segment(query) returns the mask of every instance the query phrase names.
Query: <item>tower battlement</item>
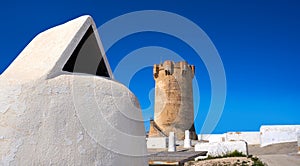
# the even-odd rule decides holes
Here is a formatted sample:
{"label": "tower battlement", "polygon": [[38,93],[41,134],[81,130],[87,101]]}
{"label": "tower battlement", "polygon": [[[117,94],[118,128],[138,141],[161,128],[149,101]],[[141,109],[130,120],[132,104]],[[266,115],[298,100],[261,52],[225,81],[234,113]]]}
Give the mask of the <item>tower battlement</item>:
{"label": "tower battlement", "polygon": [[193,79],[195,72],[195,67],[194,65],[190,65],[186,62],[185,61],[177,62],[170,61],[168,60],[163,63],[159,64],[155,64],[153,67],[153,73],[154,79],[157,79],[160,75],[160,73],[164,74],[165,76],[168,75],[172,75],[175,73],[181,73],[182,75],[188,73]]}

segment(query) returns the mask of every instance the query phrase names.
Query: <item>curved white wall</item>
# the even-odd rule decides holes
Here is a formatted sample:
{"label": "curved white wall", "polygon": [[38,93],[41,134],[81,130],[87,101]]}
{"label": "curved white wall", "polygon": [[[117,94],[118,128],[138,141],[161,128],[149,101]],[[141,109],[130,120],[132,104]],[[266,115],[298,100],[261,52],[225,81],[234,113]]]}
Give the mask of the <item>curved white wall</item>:
{"label": "curved white wall", "polygon": [[95,40],[86,44],[102,50],[96,27],[91,17],[84,16],[48,30],[38,35],[22,52],[18,57],[0,77],[0,165],[119,165],[131,165],[135,166],[148,165],[144,123],[137,99],[125,86],[113,80],[108,62],[103,54],[104,62],[101,67],[105,67],[108,71],[106,78],[90,74],[73,73],[62,70],[64,66],[76,49],[89,27],[93,27]]}

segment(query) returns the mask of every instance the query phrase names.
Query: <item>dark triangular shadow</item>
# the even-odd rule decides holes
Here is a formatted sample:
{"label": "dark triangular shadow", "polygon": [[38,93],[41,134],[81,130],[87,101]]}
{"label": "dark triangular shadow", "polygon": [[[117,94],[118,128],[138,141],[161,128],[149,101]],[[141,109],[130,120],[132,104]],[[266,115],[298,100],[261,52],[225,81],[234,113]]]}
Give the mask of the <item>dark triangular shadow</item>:
{"label": "dark triangular shadow", "polygon": [[92,26],[90,26],[86,32],[68,60],[64,66],[62,70],[65,71],[75,73],[82,73],[89,74],[106,77],[110,77],[111,78],[104,60],[95,35]]}

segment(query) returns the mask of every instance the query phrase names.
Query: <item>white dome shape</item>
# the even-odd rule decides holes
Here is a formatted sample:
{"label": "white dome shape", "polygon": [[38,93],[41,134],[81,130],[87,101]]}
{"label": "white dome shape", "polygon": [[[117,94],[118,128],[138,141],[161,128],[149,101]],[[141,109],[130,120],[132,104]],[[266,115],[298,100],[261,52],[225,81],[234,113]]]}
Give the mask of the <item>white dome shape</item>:
{"label": "white dome shape", "polygon": [[38,35],[32,41],[0,77],[0,165],[105,165],[147,165],[145,131],[141,112],[136,97],[123,85],[113,80],[113,76],[100,41],[95,24],[90,16],[83,16],[64,24],[50,29]]}

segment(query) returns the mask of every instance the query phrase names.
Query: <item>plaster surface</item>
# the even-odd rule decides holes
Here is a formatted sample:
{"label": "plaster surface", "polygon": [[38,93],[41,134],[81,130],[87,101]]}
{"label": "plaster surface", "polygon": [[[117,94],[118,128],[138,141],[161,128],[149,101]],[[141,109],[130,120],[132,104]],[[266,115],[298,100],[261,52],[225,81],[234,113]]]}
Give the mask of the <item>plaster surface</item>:
{"label": "plaster surface", "polygon": [[199,134],[198,136],[198,140],[202,140],[210,142],[210,143],[215,142],[235,141],[243,141],[247,142],[248,145],[253,145],[260,144],[260,132],[226,132],[228,133],[220,134]]}
{"label": "plaster surface", "polygon": [[226,140],[229,141],[244,141],[248,143],[248,145],[251,145],[260,144],[260,132],[227,132],[226,135]]}
{"label": "plaster surface", "polygon": [[[50,29],[36,36],[4,73],[0,77],[0,165],[119,165],[147,165],[145,134],[141,111],[136,97],[124,86],[113,79],[112,73],[102,47],[95,24],[90,16],[83,16],[64,24]],[[80,48],[98,49],[83,55],[78,59],[89,59],[91,54],[99,53],[101,59],[97,60],[107,72],[107,77],[100,76],[95,73],[87,73],[64,71],[63,69],[80,44],[89,29],[94,33],[93,40],[87,45],[82,44]],[[100,67],[93,63],[91,58],[91,66]]]}
{"label": "plaster surface", "polygon": [[297,133],[299,133],[300,131],[300,125],[274,125],[270,126],[261,126],[260,131],[261,137],[260,135],[261,141],[261,147],[262,147],[273,144],[288,142],[296,142],[297,140]]}
{"label": "plaster surface", "polygon": [[222,142],[216,143],[218,142],[210,143],[205,143],[201,142],[196,144],[195,147],[195,151],[208,151],[208,155],[213,156],[219,156],[224,155],[227,153],[228,153],[232,152],[236,150],[243,153],[243,154],[247,155],[247,144],[243,141],[232,141],[228,142]]}
{"label": "plaster surface", "polygon": [[168,138],[166,137],[151,137],[147,138],[147,148],[150,149],[161,149],[159,148],[163,149],[168,147]]}
{"label": "plaster surface", "polygon": [[218,142],[224,142],[226,137],[226,134],[198,134],[198,140],[201,141],[208,141],[209,143]]}

